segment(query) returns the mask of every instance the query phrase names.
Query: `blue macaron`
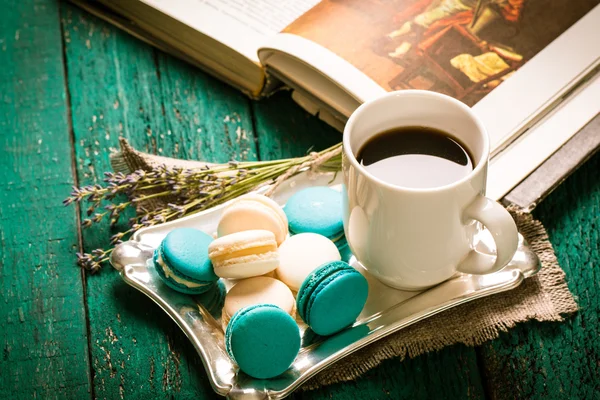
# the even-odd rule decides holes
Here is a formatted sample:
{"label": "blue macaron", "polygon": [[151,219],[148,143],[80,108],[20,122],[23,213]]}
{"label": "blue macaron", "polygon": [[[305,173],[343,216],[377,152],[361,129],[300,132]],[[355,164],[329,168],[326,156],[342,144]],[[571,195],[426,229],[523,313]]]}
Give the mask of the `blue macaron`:
{"label": "blue macaron", "polygon": [[325,186],[316,186],[301,190],[294,194],[287,202],[284,208],[284,211],[288,219],[289,229],[294,234],[310,232],[320,234],[326,237],[331,238],[336,236],[343,232],[342,209],[342,200],[341,193]]}
{"label": "blue macaron", "polygon": [[364,307],[368,296],[368,283],[365,277],[345,262],[341,261],[335,261],[324,264],[311,273],[304,281],[297,294],[297,307],[298,313],[304,322],[316,333],[324,336],[333,334],[345,328],[354,322]]}
{"label": "blue macaron", "polygon": [[210,289],[219,278],[214,272],[212,264],[208,256],[208,247],[214,238],[199,230],[191,228],[178,228],[169,233],[154,252],[154,261],[157,272],[166,285],[177,291],[188,294],[200,294]]}
{"label": "blue macaron", "polygon": [[225,335],[226,350],[233,361],[237,363],[240,369],[249,376],[259,379],[268,379],[280,375],[290,367],[299,352],[301,340],[299,327],[293,318],[279,307],[271,304],[259,304],[244,308],[235,313],[228,324]]}
{"label": "blue macaron", "polygon": [[301,190],[294,194],[287,202],[284,208],[284,211],[288,219],[289,229],[292,234],[304,233],[308,232],[320,234],[332,240],[342,255],[342,259],[346,260],[351,256],[344,234],[342,208],[342,193],[325,186],[316,186]]}
{"label": "blue macaron", "polygon": [[225,285],[222,280],[218,280],[210,289],[203,293],[195,297],[197,302],[206,310],[216,319],[220,318],[222,314],[222,311],[226,295],[226,289]]}
{"label": "blue macaron", "polygon": [[352,255],[350,248],[345,235],[343,231],[342,232],[339,236],[332,238],[330,238],[336,246],[337,247],[339,252],[340,252],[341,260],[347,262],[348,262]]}

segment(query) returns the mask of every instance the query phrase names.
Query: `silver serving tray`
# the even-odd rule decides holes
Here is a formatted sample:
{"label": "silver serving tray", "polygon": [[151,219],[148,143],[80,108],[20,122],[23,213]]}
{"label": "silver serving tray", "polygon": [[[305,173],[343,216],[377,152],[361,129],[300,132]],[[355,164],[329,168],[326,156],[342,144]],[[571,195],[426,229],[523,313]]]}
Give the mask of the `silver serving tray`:
{"label": "silver serving tray", "polygon": [[[518,250],[509,265],[499,272],[486,275],[472,275],[460,274],[441,284],[422,292],[409,292],[392,289],[371,277],[354,257],[349,262],[368,278],[369,286],[369,297],[361,314],[354,325],[335,335],[328,337],[318,337],[298,319],[302,334],[302,347],[298,356],[288,371],[278,377],[266,380],[254,379],[239,371],[236,365],[230,361],[224,347],[224,334],[218,312],[202,305],[202,298],[182,294],[172,290],[163,284],[155,271],[151,260],[153,251],[171,229],[182,227],[194,227],[211,234],[215,232],[222,211],[227,203],[200,213],[171,222],[139,230],[130,241],[118,245],[112,253],[111,263],[120,273],[125,282],[148,296],[164,310],[179,326],[191,341],[201,357],[213,388],[217,393],[232,399],[279,399],[285,397],[314,375],[351,353],[401,329],[443,311],[472,300],[516,288],[526,278],[538,272],[540,265],[539,259],[520,234]],[[326,185],[341,191],[341,177],[332,173],[316,174],[303,173],[281,185],[272,197],[282,206],[296,191],[309,186]],[[482,252],[493,253],[493,241],[488,231],[482,230],[479,235],[477,249]],[[227,290],[232,282],[226,282]]]}

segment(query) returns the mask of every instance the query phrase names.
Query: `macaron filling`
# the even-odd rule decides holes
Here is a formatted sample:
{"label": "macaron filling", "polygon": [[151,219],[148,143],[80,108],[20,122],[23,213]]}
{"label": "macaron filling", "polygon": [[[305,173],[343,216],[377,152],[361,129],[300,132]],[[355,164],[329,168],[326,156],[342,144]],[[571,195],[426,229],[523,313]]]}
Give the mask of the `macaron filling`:
{"label": "macaron filling", "polygon": [[234,279],[247,278],[264,274],[274,270],[279,264],[279,254],[274,234],[270,231],[266,230],[249,230],[233,233],[216,239],[208,246],[208,256],[212,262],[216,274],[221,277]]}
{"label": "macaron filling", "polygon": [[155,261],[162,269],[163,273],[166,278],[174,281],[179,284],[191,289],[197,288],[205,286],[212,285],[214,282],[199,281],[172,270],[164,260],[163,251],[163,246],[161,245],[155,253]]}
{"label": "macaron filling", "polygon": [[222,254],[215,255],[211,254],[213,264],[214,263],[220,263],[226,260],[232,260],[238,258],[260,254],[264,254],[275,253],[277,249],[277,245],[258,245],[260,246],[246,248],[232,251],[228,253],[223,252]]}

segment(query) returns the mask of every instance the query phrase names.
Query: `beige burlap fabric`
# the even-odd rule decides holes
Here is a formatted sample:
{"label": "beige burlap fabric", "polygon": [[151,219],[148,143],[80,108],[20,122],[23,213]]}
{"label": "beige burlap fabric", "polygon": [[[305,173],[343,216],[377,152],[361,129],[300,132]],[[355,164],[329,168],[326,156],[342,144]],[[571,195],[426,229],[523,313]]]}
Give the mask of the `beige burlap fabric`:
{"label": "beige burlap fabric", "polygon": [[[541,270],[536,276],[526,279],[522,285],[513,290],[474,301],[449,310],[408,327],[377,342],[351,355],[322,372],[305,384],[302,388],[307,389],[338,382],[352,380],[381,363],[384,359],[412,357],[458,343],[475,346],[498,337],[499,333],[513,327],[518,323],[533,319],[540,321],[561,321],[567,315],[576,311],[577,306],[565,282],[565,275],[559,265],[543,225],[529,214],[511,210],[520,231],[541,260],[542,266]],[[150,155],[136,151],[123,140],[122,151],[111,158],[114,170],[126,173],[138,169],[148,170],[155,166],[162,164],[187,168],[193,168],[206,165],[206,163],[178,160]],[[158,206],[158,203],[149,203],[146,207]]]}

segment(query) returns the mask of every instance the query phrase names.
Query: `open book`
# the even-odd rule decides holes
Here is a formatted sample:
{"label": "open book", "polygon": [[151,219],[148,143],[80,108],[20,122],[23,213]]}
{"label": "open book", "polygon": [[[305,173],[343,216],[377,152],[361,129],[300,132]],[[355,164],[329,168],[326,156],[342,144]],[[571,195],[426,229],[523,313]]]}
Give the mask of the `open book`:
{"label": "open book", "polygon": [[[256,98],[267,95],[283,84],[293,89],[293,99],[308,111],[341,130],[350,114],[363,102],[388,91],[406,89],[427,89],[449,94],[471,106],[482,119],[490,134],[492,157],[488,182],[488,196],[501,199],[554,154],[557,168],[568,169],[537,189],[540,193],[526,202],[533,202],[577,165],[556,159],[556,153],[600,112],[600,7],[597,0],[555,0],[551,2],[524,0],[147,0],[71,0],[76,4],[144,40],[196,65]],[[585,146],[569,155],[581,161],[600,146],[600,131],[588,135]]]}

